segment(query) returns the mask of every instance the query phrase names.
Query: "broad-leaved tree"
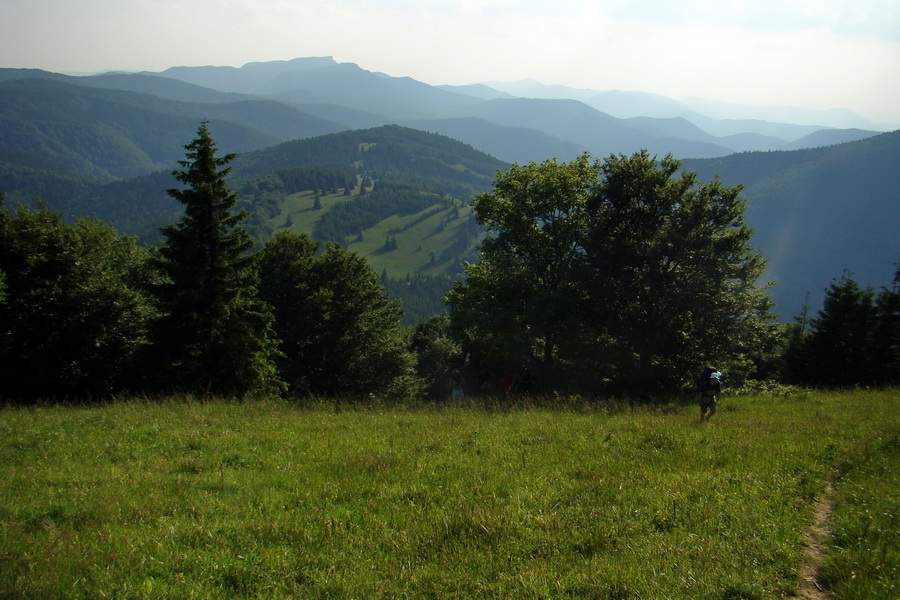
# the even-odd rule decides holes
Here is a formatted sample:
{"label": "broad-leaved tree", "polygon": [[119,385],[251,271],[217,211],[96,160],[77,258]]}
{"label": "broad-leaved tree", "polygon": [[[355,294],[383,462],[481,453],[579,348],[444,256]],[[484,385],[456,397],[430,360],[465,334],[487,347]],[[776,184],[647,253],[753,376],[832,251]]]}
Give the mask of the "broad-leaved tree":
{"label": "broad-leaved tree", "polygon": [[146,253],[137,246],[133,238],[120,237],[109,225],[82,218],[71,225],[63,222],[61,215],[45,208],[8,210],[0,205],[0,273],[4,274],[6,299],[0,299],[0,395],[7,400],[23,400],[41,397],[64,397],[72,401],[135,388],[136,356],[148,345],[147,330],[154,313],[150,299],[145,292],[147,282]]}
{"label": "broad-leaved tree", "polygon": [[406,332],[401,324],[402,310],[398,303],[389,299],[376,274],[363,257],[334,244],[329,244],[325,251],[316,256],[317,245],[308,236],[282,232],[268,242],[260,255],[261,296],[274,307],[283,356],[279,363],[284,378],[295,394],[314,394],[324,396],[377,397],[396,399],[415,395],[420,387],[414,372],[414,357],[409,350]]}
{"label": "broad-leaved tree", "polygon": [[659,160],[643,152],[593,161],[586,154],[571,163],[546,162],[513,167],[498,176],[493,193],[479,195],[472,204],[478,219],[489,231],[478,262],[466,266],[466,279],[448,294],[455,331],[480,362],[498,364],[511,358],[535,365],[545,388],[567,388],[573,391],[615,391],[635,393],[675,389],[693,379],[694,370],[712,362],[728,370],[734,382],[749,374],[757,357],[773,352],[775,326],[770,301],[757,283],[766,263],[750,244],[751,230],[746,226],[741,188],[699,182],[693,173],[679,173],[681,164],[669,156]]}

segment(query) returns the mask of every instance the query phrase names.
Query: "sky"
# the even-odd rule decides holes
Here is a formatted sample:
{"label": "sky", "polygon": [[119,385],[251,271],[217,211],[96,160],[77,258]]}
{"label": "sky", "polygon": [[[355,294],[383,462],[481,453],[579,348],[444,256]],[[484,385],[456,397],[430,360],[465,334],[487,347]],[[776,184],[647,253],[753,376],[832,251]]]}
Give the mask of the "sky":
{"label": "sky", "polygon": [[0,0],[0,67],[35,68],[70,74],[109,71],[161,71],[173,66],[241,66],[247,63],[324,55],[392,76],[407,76],[434,85],[536,79],[542,83],[589,89],[643,91],[682,100],[704,98],[757,106],[849,109],[887,128],[900,128],[900,0],[322,0]]}

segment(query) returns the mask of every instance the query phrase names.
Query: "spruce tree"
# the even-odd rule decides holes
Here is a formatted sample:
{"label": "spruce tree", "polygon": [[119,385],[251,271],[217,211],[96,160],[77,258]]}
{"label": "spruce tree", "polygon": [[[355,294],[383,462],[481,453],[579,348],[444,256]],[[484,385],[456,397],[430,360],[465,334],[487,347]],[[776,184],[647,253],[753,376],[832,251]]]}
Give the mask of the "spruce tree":
{"label": "spruce tree", "polygon": [[870,360],[874,370],[872,379],[876,383],[883,385],[900,385],[900,267],[897,268],[891,289],[884,288],[880,291],[875,300],[875,322],[871,336]]}
{"label": "spruce tree", "polygon": [[870,333],[874,326],[876,314],[873,289],[860,287],[846,271],[841,279],[833,282],[826,291],[822,309],[812,323],[808,344],[808,383],[836,387],[867,383],[875,373],[870,350]]}
{"label": "spruce tree", "polygon": [[167,192],[185,206],[185,216],[179,223],[163,228],[164,241],[155,262],[167,281],[157,286],[156,291],[163,314],[157,329],[157,355],[164,361],[157,373],[162,376],[162,388],[206,395],[236,395],[280,389],[274,360],[278,352],[273,330],[273,318],[269,306],[257,297],[258,278],[254,257],[248,253],[254,244],[248,231],[238,225],[248,216],[246,212],[233,212],[237,197],[227,186],[226,177],[231,169],[225,167],[236,155],[217,156],[217,147],[208,130],[206,121],[198,128],[198,137],[186,146],[186,160],[178,162],[185,170],[173,172],[174,177],[187,187]]}

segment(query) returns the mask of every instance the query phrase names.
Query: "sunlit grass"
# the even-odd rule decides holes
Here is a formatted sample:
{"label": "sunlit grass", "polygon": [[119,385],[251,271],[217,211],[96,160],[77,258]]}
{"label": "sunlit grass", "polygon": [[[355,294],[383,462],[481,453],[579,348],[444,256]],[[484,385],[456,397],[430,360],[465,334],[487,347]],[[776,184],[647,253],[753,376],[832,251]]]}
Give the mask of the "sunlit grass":
{"label": "sunlit grass", "polygon": [[[403,215],[394,215],[360,232],[362,236],[351,235],[341,242],[345,247],[366,257],[375,272],[380,273],[385,269],[393,278],[402,278],[408,275],[432,275],[443,273],[451,262],[459,257],[457,252],[452,259],[445,255],[455,241],[458,228],[465,225],[472,208],[464,203],[441,209],[435,197],[435,205],[423,209],[418,213]],[[276,231],[287,231],[312,235],[319,220],[329,209],[338,204],[358,199],[360,189],[356,188],[348,197],[341,193],[320,195],[321,209],[314,209],[315,193],[311,191],[298,192],[287,197],[279,214],[269,220],[269,225]],[[384,246],[388,238],[396,239],[397,249],[385,251]]]}
{"label": "sunlit grass", "polygon": [[300,406],[279,402],[138,401],[91,407],[7,408],[0,414],[0,597],[145,598],[775,598],[796,593],[803,535],[811,521],[813,503],[831,477],[836,483],[835,541],[826,573],[839,598],[895,598],[897,590],[898,394],[890,391],[726,398],[712,423],[700,423],[696,407],[606,408],[602,405],[503,408],[435,406],[362,408],[328,404]]}

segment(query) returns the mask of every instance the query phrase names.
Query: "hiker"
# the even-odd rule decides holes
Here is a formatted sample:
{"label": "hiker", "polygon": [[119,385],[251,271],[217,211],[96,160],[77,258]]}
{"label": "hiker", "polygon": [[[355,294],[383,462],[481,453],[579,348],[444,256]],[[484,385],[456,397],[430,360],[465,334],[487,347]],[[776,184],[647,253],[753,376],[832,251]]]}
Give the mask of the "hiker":
{"label": "hiker", "polygon": [[717,405],[721,391],[721,383],[722,375],[716,368],[711,366],[704,369],[698,381],[698,389],[701,420],[705,418],[708,420],[716,413]]}

